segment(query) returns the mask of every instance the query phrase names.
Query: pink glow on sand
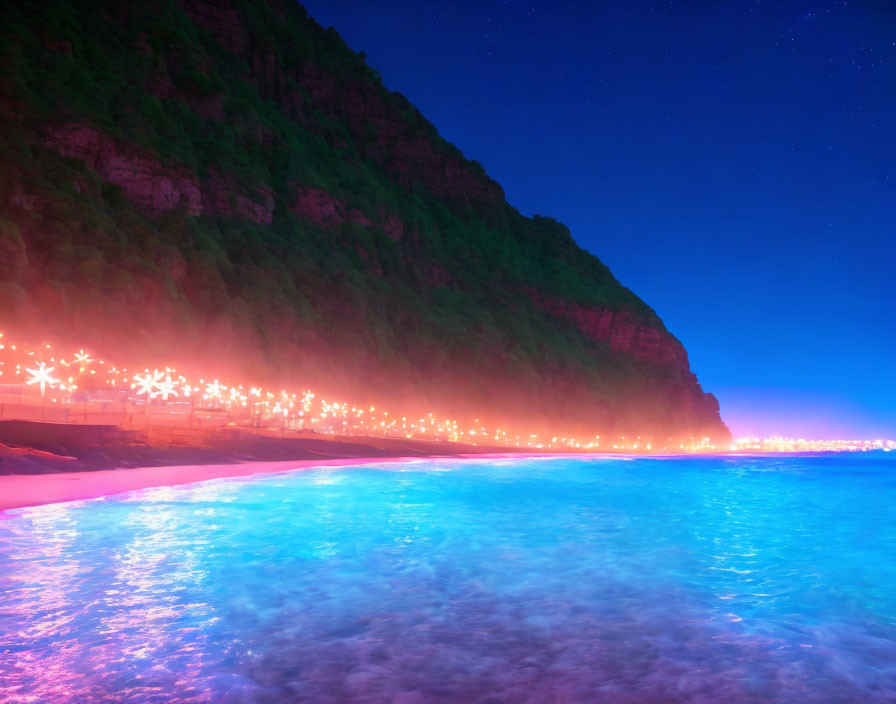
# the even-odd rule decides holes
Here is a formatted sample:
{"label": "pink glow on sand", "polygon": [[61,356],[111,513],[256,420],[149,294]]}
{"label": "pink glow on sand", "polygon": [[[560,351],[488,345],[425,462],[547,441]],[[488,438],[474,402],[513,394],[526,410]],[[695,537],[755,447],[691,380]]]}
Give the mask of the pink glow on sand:
{"label": "pink glow on sand", "polygon": [[[48,474],[0,476],[0,512],[42,505],[91,499],[145,489],[196,483],[215,479],[245,477],[257,474],[264,474],[313,468],[437,461],[441,462],[468,459],[519,459],[557,456],[552,453],[495,453],[490,454],[435,456],[429,457],[355,458],[323,460],[252,462],[211,465],[189,465],[133,468]],[[590,457],[593,455],[578,454],[575,457]],[[593,456],[606,458],[607,454]]]}

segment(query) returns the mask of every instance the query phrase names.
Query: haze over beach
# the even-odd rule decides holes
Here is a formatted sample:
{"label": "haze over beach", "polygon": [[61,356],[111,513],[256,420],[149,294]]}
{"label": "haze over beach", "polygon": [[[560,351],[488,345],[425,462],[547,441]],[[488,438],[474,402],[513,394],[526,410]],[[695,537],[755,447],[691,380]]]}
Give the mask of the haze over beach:
{"label": "haze over beach", "polygon": [[591,702],[881,704],[896,701],[896,352],[892,171],[896,6],[870,4],[604,2],[369,3],[278,0],[144,0],[132,3],[9,0],[0,14],[0,704],[344,704],[573,704]]}

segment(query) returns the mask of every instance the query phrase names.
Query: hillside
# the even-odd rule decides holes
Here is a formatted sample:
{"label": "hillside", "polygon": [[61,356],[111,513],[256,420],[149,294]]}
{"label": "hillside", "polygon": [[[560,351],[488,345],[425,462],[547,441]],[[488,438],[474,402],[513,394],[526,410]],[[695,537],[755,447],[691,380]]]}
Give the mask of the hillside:
{"label": "hillside", "polygon": [[0,12],[0,327],[28,336],[84,344],[127,359],[196,363],[254,378],[304,384],[362,402],[386,402],[409,413],[437,410],[541,431],[727,437],[715,399],[701,390],[682,346],[647,305],[618,282],[600,260],[578,247],[566,227],[547,217],[525,218],[507,202],[499,185],[438,133],[405,97],[389,91],[374,68],[289,0],[151,0],[130,5],[76,0],[42,3],[11,0]]}

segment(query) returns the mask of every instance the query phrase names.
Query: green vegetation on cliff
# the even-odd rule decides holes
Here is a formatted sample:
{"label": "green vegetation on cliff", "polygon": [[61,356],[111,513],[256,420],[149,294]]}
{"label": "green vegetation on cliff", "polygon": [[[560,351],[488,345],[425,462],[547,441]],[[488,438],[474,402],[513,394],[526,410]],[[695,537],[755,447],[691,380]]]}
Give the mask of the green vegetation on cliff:
{"label": "green vegetation on cliff", "polygon": [[520,216],[477,163],[465,160],[404,97],[384,89],[380,77],[331,30],[324,30],[291,2],[155,0],[131,6],[70,0],[42,3],[13,0],[3,9],[0,36],[0,302],[4,323],[37,333],[35,318],[62,337],[83,339],[85,327],[108,348],[168,355],[175,340],[184,355],[201,355],[226,364],[313,380],[318,386],[378,399],[384,394],[460,408],[473,402],[508,420],[532,415],[553,426],[700,434],[722,430],[714,400],[703,394],[689,370],[684,352],[651,309],[618,282],[598,259],[578,248],[566,228],[550,218]]}

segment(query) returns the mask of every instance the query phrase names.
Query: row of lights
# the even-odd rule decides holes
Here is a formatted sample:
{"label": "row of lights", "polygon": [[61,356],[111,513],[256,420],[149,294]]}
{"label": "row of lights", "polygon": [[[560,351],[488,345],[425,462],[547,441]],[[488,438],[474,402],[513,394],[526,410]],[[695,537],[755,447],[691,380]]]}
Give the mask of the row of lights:
{"label": "row of lights", "polygon": [[[883,450],[896,450],[896,442],[881,440],[866,441],[840,440],[815,441],[777,437],[768,438],[740,437],[727,448],[717,447],[708,437],[694,438],[687,442],[656,447],[654,442],[638,437],[607,442],[601,449],[599,434],[585,440],[564,436],[540,437],[535,433],[517,435],[500,428],[491,430],[476,420],[469,427],[462,427],[456,419],[441,419],[432,413],[416,419],[377,410],[376,406],[361,406],[319,398],[309,389],[301,393],[273,392],[258,386],[227,385],[216,378],[192,382],[171,366],[134,372],[93,358],[83,348],[66,358],[56,356],[50,344],[36,351],[5,342],[0,332],[0,350],[13,357],[9,365],[0,355],[0,384],[11,375],[21,379],[23,399],[26,386],[39,390],[41,403],[73,403],[79,387],[86,385],[95,391],[98,384],[115,390],[131,402],[142,400],[147,413],[153,403],[169,404],[189,403],[191,409],[219,410],[267,425],[278,423],[283,427],[298,427],[338,434],[349,432],[482,443],[541,449],[637,451],[674,450],[685,452],[710,452],[722,449],[734,451],[785,452]],[[82,390],[82,399],[88,400],[90,395]],[[47,391],[58,392],[47,399]]]}

